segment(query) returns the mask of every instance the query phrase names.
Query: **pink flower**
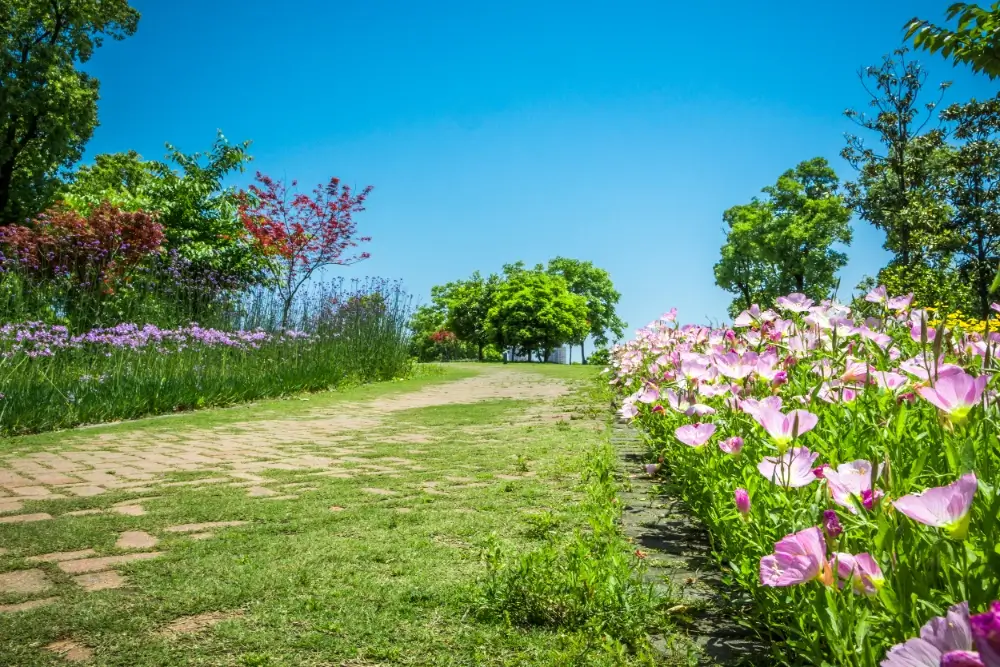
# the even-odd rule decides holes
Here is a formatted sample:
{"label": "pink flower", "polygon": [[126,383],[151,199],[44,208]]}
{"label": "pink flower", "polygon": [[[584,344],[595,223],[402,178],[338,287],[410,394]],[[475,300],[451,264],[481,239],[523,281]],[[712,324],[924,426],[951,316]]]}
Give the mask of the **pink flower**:
{"label": "pink flower", "polygon": [[[862,504],[866,509],[871,510],[875,500],[883,495],[881,491],[873,488],[873,465],[866,460],[857,460],[852,462],[841,464],[835,469],[827,469],[824,475],[834,501],[852,513],[857,513],[857,503]],[[874,474],[875,478],[880,474],[880,470],[875,470]]]}
{"label": "pink flower", "polygon": [[658,388],[651,383],[646,383],[643,389],[639,393],[636,400],[643,403],[648,404],[652,403],[659,399],[660,394]]}
{"label": "pink flower", "polygon": [[757,466],[760,473],[774,483],[787,488],[797,488],[805,486],[817,480],[812,470],[813,464],[820,454],[811,452],[806,447],[797,447],[787,451],[780,457],[765,457]]}
{"label": "pink flower", "polygon": [[909,293],[908,295],[893,297],[889,299],[887,304],[889,309],[898,312],[903,312],[909,308],[914,298],[914,293]]}
{"label": "pink flower", "polygon": [[767,407],[772,409],[779,410],[782,406],[782,400],[780,396],[770,396],[762,400],[752,399],[747,399],[740,401],[739,406],[740,409],[755,419],[759,419],[760,412],[762,408]]}
{"label": "pink flower", "polygon": [[793,293],[786,296],[781,296],[776,299],[776,305],[785,310],[798,313],[804,312],[808,312],[809,308],[814,304],[813,300],[808,298],[805,294],[797,293]]}
{"label": "pink flower", "polygon": [[707,405],[698,403],[692,403],[687,399],[680,396],[672,389],[668,389],[665,393],[667,401],[671,408],[688,416],[696,415],[702,416],[715,414],[715,409]]}
{"label": "pink flower", "polygon": [[795,438],[813,429],[818,422],[818,416],[806,410],[794,410],[786,414],[769,407],[762,407],[755,418],[764,428],[779,447],[786,445]]}
{"label": "pink flower", "polygon": [[962,372],[938,378],[934,386],[920,387],[916,390],[920,396],[946,413],[953,422],[960,423],[964,422],[972,408],[980,402],[989,377],[985,375],[974,377]]}
{"label": "pink flower", "polygon": [[883,304],[887,302],[887,290],[885,286],[880,285],[868,293],[865,297],[865,301],[873,303],[881,303]]}
{"label": "pink flower", "polygon": [[751,501],[748,492],[742,488],[736,488],[734,496],[734,501],[737,509],[744,518],[748,517],[751,507]]}
{"label": "pink flower", "polygon": [[780,587],[806,583],[819,578],[826,586],[832,584],[832,571],[826,556],[826,544],[821,530],[816,526],[793,534],[788,535],[775,544],[775,550],[773,554],[763,557],[760,562],[760,581],[763,586]]}
{"label": "pink flower", "polygon": [[866,595],[874,595],[884,583],[884,578],[882,570],[872,556],[867,553],[853,555],[846,553],[835,553],[832,562],[837,569],[841,587],[851,582],[856,593],[862,593]]}
{"label": "pink flower", "polygon": [[969,513],[978,485],[978,481],[974,473],[969,472],[948,486],[930,488],[918,494],[906,495],[893,502],[893,506],[900,512],[919,523],[947,530],[953,539],[964,539],[968,533],[970,518]]}
{"label": "pink flower", "polygon": [[963,602],[949,608],[946,617],[935,617],[921,628],[919,637],[911,639],[890,649],[884,660],[880,663],[881,667],[985,667],[984,663],[972,652],[973,646],[972,630],[970,626],[968,603]]}
{"label": "pink flower", "polygon": [[638,410],[632,401],[626,400],[623,403],[619,413],[623,418],[628,419],[634,418],[638,414]]}
{"label": "pink flower", "polygon": [[676,320],[677,312],[677,308],[671,308],[669,311],[661,315],[660,320],[664,322],[673,322]]}
{"label": "pink flower", "polygon": [[699,447],[705,444],[715,432],[716,428],[714,424],[706,423],[696,423],[679,427],[675,431],[675,436],[683,443],[692,447]]}
{"label": "pink flower", "polygon": [[650,463],[645,465],[645,470],[647,474],[651,476],[655,475],[658,471],[660,466],[656,463]]}
{"label": "pink flower", "polygon": [[874,371],[873,376],[873,380],[877,386],[893,391],[907,384],[910,380],[905,376],[897,373],[886,371]]}
{"label": "pink flower", "polygon": [[717,370],[724,376],[733,379],[740,380],[745,378],[751,374],[755,369],[757,362],[757,355],[753,353],[748,353],[742,357],[733,351],[723,355],[714,355],[713,361]]}
{"label": "pink flower", "polygon": [[743,447],[744,441],[742,437],[734,436],[724,440],[719,443],[719,447],[723,452],[734,455],[739,454]]}

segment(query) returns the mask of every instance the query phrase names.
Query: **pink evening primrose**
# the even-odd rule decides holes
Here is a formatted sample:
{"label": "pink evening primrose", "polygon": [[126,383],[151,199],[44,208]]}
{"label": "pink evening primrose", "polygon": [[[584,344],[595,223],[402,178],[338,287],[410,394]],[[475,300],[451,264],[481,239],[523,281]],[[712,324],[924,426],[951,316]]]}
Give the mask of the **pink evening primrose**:
{"label": "pink evening primrose", "polygon": [[853,586],[854,591],[860,594],[873,595],[884,585],[884,575],[878,564],[870,554],[864,553],[854,555],[846,553],[835,553],[831,564],[836,567],[841,587],[845,586],[849,581]]}
{"label": "pink evening primrose", "polygon": [[887,290],[885,286],[880,285],[872,290],[864,297],[866,302],[886,304],[887,302]]}
{"label": "pink evening primrose", "polygon": [[784,310],[797,313],[808,312],[810,307],[814,304],[813,300],[809,298],[804,294],[798,293],[793,293],[786,296],[781,296],[776,299],[776,305]]}
{"label": "pink evening primrose", "polygon": [[774,483],[787,488],[797,488],[806,486],[819,479],[813,472],[813,465],[819,455],[804,447],[797,447],[787,451],[780,457],[765,457],[757,466],[760,473]]}
{"label": "pink evening primrose", "polygon": [[898,313],[906,311],[910,306],[914,298],[914,293],[909,293],[908,295],[893,297],[888,300],[888,308]]}
{"label": "pink evening primrose", "polygon": [[970,522],[970,510],[978,485],[978,481],[974,473],[969,472],[949,485],[931,488],[919,493],[903,496],[892,503],[897,510],[917,522],[946,530],[953,539],[962,540],[967,536]]}
{"label": "pink evening primrose", "polygon": [[619,411],[620,416],[626,419],[631,419],[638,415],[638,410],[633,401],[625,400],[623,403]]}
{"label": "pink evening primrose", "polygon": [[769,407],[761,407],[755,417],[758,422],[768,433],[780,449],[784,447],[794,439],[813,429],[819,421],[817,415],[803,409],[793,410],[786,414]]}
{"label": "pink evening primrose", "polygon": [[989,377],[985,375],[976,377],[960,372],[938,378],[933,386],[919,387],[917,391],[919,395],[942,411],[948,414],[950,421],[961,424],[965,422],[971,409],[980,402]]}
{"label": "pink evening primrose", "polygon": [[675,431],[675,436],[683,443],[692,447],[698,447],[702,446],[709,440],[716,430],[716,425],[708,423],[696,423],[679,427]]}
{"label": "pink evening primrose", "polygon": [[734,501],[737,509],[744,519],[746,519],[750,512],[751,508],[751,501],[748,492],[742,488],[736,488],[734,495]]}
{"label": "pink evening primrose", "polygon": [[726,354],[715,354],[712,360],[720,374],[731,379],[741,380],[749,376],[755,370],[758,359],[757,355],[753,353],[748,353],[742,357],[733,351]]}
{"label": "pink evening primrose", "polygon": [[659,399],[660,393],[657,387],[651,383],[646,383],[643,389],[639,393],[636,400],[642,403],[649,404],[654,402]]}
{"label": "pink evening primrose", "polygon": [[948,608],[947,616],[933,618],[921,628],[919,636],[891,648],[881,663],[881,667],[994,667],[982,661],[981,656],[974,651],[974,644],[967,601]]}
{"label": "pink evening primrose", "polygon": [[758,421],[761,410],[765,407],[778,410],[782,407],[782,400],[780,396],[770,396],[761,400],[753,399],[746,399],[739,402],[739,408],[744,412],[752,417]]}
{"label": "pink evening primrose", "polygon": [[744,441],[742,437],[736,436],[725,439],[718,444],[720,449],[721,450],[726,453],[735,455],[739,454],[743,447]]}
{"label": "pink evening primrose", "polygon": [[852,462],[841,464],[835,469],[829,468],[824,471],[824,476],[834,501],[852,513],[857,513],[857,504],[861,504],[865,509],[869,510],[873,508],[875,501],[883,495],[881,491],[873,488],[873,477],[877,477],[881,471],[876,469],[873,476],[873,466],[870,462],[863,460],[857,460]]}
{"label": "pink evening primrose", "polygon": [[826,556],[826,546],[822,531],[816,526],[796,533],[788,535],[775,544],[774,554],[763,557],[760,562],[760,583],[765,586],[781,587],[807,583],[817,579],[826,585],[833,584],[833,572]]}

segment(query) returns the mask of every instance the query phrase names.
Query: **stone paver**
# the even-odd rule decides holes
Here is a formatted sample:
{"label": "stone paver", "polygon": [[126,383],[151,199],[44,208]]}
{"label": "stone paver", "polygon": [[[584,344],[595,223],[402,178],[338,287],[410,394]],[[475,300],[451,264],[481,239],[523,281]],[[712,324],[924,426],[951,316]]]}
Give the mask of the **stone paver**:
{"label": "stone paver", "polygon": [[5,516],[0,516],[0,523],[17,523],[32,522],[52,519],[52,515],[45,513],[35,513],[31,514],[25,514]]}
{"label": "stone paver", "polygon": [[374,495],[387,496],[397,495],[396,491],[386,489],[371,487],[366,487],[361,489],[361,491]]}
{"label": "stone paver", "polygon": [[214,533],[210,532],[200,532],[196,533],[192,533],[187,535],[188,538],[195,540],[205,540],[210,539],[214,537]]}
{"label": "stone paver", "polygon": [[144,531],[126,531],[121,534],[115,544],[115,547],[119,549],[146,549],[154,547],[158,542],[157,538]]}
{"label": "stone paver", "polygon": [[112,512],[128,516],[141,516],[146,514],[146,510],[140,505],[121,505],[110,508]]}
{"label": "stone paver", "polygon": [[52,643],[44,647],[45,650],[54,653],[67,662],[81,663],[90,661],[93,656],[93,651],[84,645],[72,640],[61,640]]}
{"label": "stone paver", "polygon": [[94,592],[102,590],[120,588],[126,585],[127,581],[125,578],[116,572],[109,570],[104,571],[79,575],[72,578],[75,584],[81,587],[87,592]]}
{"label": "stone paver", "polygon": [[0,574],[0,594],[35,594],[44,592],[52,588],[52,583],[41,569],[32,569],[9,572]]}
{"label": "stone paver", "polygon": [[0,605],[0,613],[13,613],[32,610],[38,608],[55,603],[60,599],[56,597],[44,598],[46,599],[33,600],[16,604]]}
{"label": "stone paver", "polygon": [[183,533],[202,532],[208,529],[230,527],[245,525],[247,521],[226,521],[222,522],[212,522],[178,525],[165,528],[164,530],[168,532]]}
{"label": "stone paver", "polygon": [[0,514],[3,514],[13,512],[20,512],[23,508],[23,502],[19,500],[0,500]]}
{"label": "stone paver", "polygon": [[138,553],[116,556],[66,561],[58,563],[59,569],[68,574],[80,574],[100,571],[105,570],[117,565],[135,561],[152,559],[163,555],[159,552],[149,552],[147,553]]}
{"label": "stone paver", "polygon": [[57,552],[29,557],[26,560],[30,562],[38,562],[55,563],[70,560],[76,560],[95,556],[96,552],[92,549],[85,549],[83,550],[68,552]]}

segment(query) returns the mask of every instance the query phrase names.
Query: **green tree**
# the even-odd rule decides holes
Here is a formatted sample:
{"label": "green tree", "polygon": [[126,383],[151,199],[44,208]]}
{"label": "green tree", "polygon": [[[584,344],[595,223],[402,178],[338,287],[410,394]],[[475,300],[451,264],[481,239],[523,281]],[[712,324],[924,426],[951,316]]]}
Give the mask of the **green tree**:
{"label": "green tree", "polygon": [[972,287],[976,316],[986,318],[990,311],[990,286],[1000,263],[1000,97],[981,102],[973,99],[967,103],[950,105],[941,115],[943,119],[955,124],[953,137],[958,143],[950,153],[950,165],[947,192],[953,211],[953,229],[958,241],[958,267],[964,282]]}
{"label": "green tree", "polygon": [[983,73],[994,79],[1000,75],[1000,3],[995,3],[986,8],[974,4],[959,2],[948,7],[946,20],[956,22],[954,29],[939,26],[918,18],[911,19],[906,25],[905,39],[913,41],[914,47],[934,53],[940,52],[946,58],[951,58],[954,62],[971,66],[974,72]]}
{"label": "green tree", "polygon": [[212,275],[235,285],[253,284],[262,280],[269,259],[258,250],[239,216],[239,201],[237,188],[223,186],[224,179],[234,173],[242,173],[252,158],[248,153],[249,141],[232,145],[220,132],[211,150],[206,153],[185,154],[168,143],[166,161],[144,160],[137,152],[97,155],[93,165],[79,167],[60,195],[73,207],[86,213],[105,200],[127,211],[143,210],[156,213],[165,230],[168,249],[174,250],[191,265],[193,271]]}
{"label": "green tree", "polygon": [[924,102],[922,98],[927,75],[918,62],[907,58],[905,48],[885,57],[881,65],[865,68],[859,76],[876,112],[872,115],[849,110],[844,114],[877,137],[874,148],[857,135],[849,135],[842,155],[858,172],[856,180],[845,184],[846,199],[858,215],[885,233],[884,248],[894,255],[889,265],[880,271],[877,281],[905,292],[915,292],[918,303],[927,304],[948,302],[956,296],[945,288],[956,244],[946,190],[950,158],[943,128],[926,129],[935,116],[934,112],[949,84],[941,84],[938,100]]}
{"label": "green tree", "polygon": [[485,278],[477,271],[467,280],[457,281],[432,288],[432,300],[446,311],[446,328],[457,336],[459,340],[473,345],[477,350],[478,361],[484,361],[484,349],[491,341],[491,334],[487,322],[488,314],[501,281],[498,275],[492,274]]}
{"label": "green tree", "polygon": [[97,124],[98,80],[77,68],[87,62],[106,37],[119,40],[135,33],[140,15],[124,0],[5,0],[0,6],[0,39],[3,43],[0,53],[0,224],[22,223],[49,205],[57,184],[57,170],[71,166],[80,157]]}
{"label": "green tree", "polygon": [[616,308],[621,296],[615,289],[608,272],[595,266],[592,262],[560,257],[556,257],[548,262],[547,270],[550,274],[562,276],[566,281],[570,292],[585,297],[587,305],[589,329],[583,336],[569,342],[580,346],[582,363],[586,363],[584,344],[587,334],[593,337],[595,344],[603,347],[609,343],[609,333],[617,340],[622,338],[626,324],[617,316]]}
{"label": "green tree", "polygon": [[769,303],[782,294],[793,292],[804,293],[817,300],[826,297],[836,284],[836,272],[846,264],[846,255],[834,248],[836,244],[849,245],[852,239],[849,223],[850,209],[838,193],[838,179],[824,158],[816,158],[803,162],[782,174],[774,185],[763,188],[764,198],[728,209],[722,216],[727,225],[727,239],[720,252],[721,256],[715,267],[716,285],[737,295],[729,310],[733,315],[755,303]]}
{"label": "green tree", "polygon": [[545,360],[554,348],[584,336],[589,328],[587,321],[587,303],[584,297],[570,292],[565,279],[537,269],[529,270],[520,269],[506,276],[496,291],[495,300],[488,313],[488,325],[499,348],[514,346],[527,355],[529,359],[535,351],[541,351]]}

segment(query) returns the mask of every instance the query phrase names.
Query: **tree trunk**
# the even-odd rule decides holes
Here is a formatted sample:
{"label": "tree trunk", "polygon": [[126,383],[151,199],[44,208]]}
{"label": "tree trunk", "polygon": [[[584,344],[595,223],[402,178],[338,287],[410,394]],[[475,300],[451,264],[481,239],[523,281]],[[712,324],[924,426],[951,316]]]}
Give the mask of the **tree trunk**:
{"label": "tree trunk", "polygon": [[544,363],[548,363],[551,352],[551,348],[544,348],[543,351],[543,355],[542,362]]}
{"label": "tree trunk", "polygon": [[797,292],[802,293],[804,292],[804,276],[800,274],[795,276],[796,282],[796,288]]}
{"label": "tree trunk", "polygon": [[585,341],[581,341],[580,343],[581,353],[581,364],[587,364],[587,359],[586,359],[584,347]]}
{"label": "tree trunk", "polygon": [[568,361],[569,365],[572,365],[572,360],[573,346],[571,343],[569,346],[568,344],[569,357]]}
{"label": "tree trunk", "polygon": [[478,342],[478,361],[483,363],[484,359],[484,346],[482,342]]}

